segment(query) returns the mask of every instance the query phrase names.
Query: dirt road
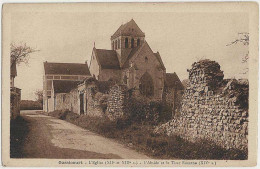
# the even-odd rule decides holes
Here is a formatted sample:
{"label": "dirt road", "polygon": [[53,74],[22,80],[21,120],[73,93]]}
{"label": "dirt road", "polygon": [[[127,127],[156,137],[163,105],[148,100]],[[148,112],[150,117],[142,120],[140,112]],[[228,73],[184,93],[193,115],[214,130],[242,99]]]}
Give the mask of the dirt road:
{"label": "dirt road", "polygon": [[88,159],[118,159],[122,158],[127,159],[147,159],[148,157],[120,144],[113,140],[106,138],[62,120],[57,119],[49,116],[42,115],[34,111],[22,111],[21,114],[24,119],[28,122],[28,131],[23,148],[23,153],[25,158],[52,158],[71,159],[75,158]]}

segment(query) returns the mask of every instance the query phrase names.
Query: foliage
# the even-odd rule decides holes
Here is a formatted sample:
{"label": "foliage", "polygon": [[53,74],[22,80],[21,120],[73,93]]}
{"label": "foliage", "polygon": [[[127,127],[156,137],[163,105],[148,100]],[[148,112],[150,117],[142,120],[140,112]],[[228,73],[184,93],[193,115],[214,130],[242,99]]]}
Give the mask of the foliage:
{"label": "foliage", "polygon": [[18,45],[14,44],[16,43],[11,43],[10,47],[11,53],[10,51],[11,66],[14,63],[19,64],[23,62],[24,63],[28,64],[29,59],[29,55],[35,52],[40,50],[37,50],[26,45],[26,43],[22,43]]}
{"label": "foliage", "polygon": [[42,104],[43,104],[43,90],[36,90],[35,94],[36,96],[36,101]]}
{"label": "foliage", "polygon": [[37,101],[29,100],[21,100],[20,105],[20,109],[23,110],[42,110],[43,108],[42,104]]}
{"label": "foliage", "polygon": [[129,107],[128,114],[129,112],[128,120],[133,121],[140,123],[147,123],[151,124],[156,125],[162,122],[165,122],[171,119],[172,115],[172,110],[171,106],[161,101],[151,101],[141,97],[137,98],[132,97],[128,102],[128,106],[126,107]]}

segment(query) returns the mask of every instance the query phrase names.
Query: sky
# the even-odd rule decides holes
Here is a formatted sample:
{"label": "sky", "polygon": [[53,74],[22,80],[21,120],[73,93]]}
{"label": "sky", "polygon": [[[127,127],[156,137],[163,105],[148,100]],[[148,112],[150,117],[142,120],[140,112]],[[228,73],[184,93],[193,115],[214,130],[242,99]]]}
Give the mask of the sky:
{"label": "sky", "polygon": [[145,38],[154,53],[159,51],[165,66],[168,73],[176,72],[181,80],[188,79],[188,74],[187,69],[191,68],[191,64],[202,59],[209,59],[217,61],[220,64],[226,78],[245,78],[248,76],[243,73],[247,65],[241,63],[243,57],[248,51],[248,47],[240,44],[225,46],[237,38],[239,32],[248,32],[248,15],[245,13],[208,13],[164,12],[119,12],[65,12],[50,12],[17,12],[12,14],[11,21],[11,38],[12,42],[18,44],[23,42],[32,47],[41,50],[30,55],[29,65],[21,64],[17,66],[18,75],[15,79],[15,86],[22,89],[22,100],[29,100],[35,99],[34,91],[43,89],[43,61],[53,62],[76,63],[84,63],[86,60],[89,63],[94,43],[96,48],[105,49],[111,49],[110,37],[118,28],[122,24],[134,19],[139,27],[145,34]]}

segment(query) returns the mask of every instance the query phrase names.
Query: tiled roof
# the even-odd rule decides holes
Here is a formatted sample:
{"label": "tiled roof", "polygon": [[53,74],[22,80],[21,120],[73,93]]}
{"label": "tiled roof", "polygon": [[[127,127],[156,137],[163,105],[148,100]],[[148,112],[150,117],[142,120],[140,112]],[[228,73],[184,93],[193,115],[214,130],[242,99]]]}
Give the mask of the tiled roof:
{"label": "tiled roof", "polygon": [[72,89],[76,88],[79,82],[77,81],[71,81],[59,80],[55,80],[53,81],[54,91],[56,93],[69,93]]}
{"label": "tiled roof", "polygon": [[141,30],[133,19],[131,20],[125,24],[121,25],[118,29],[111,37],[111,39],[113,39],[117,37],[122,35],[124,36],[128,36],[132,35],[130,36],[140,37],[144,37],[145,35]]}
{"label": "tiled roof", "polygon": [[108,69],[120,69],[120,66],[116,51],[115,50],[111,50],[99,49],[94,48],[95,55],[97,59],[99,64],[100,64],[101,68]]}
{"label": "tiled roof", "polygon": [[72,75],[90,75],[90,72],[87,64],[71,63],[60,63],[44,62],[44,66],[45,74],[55,74]]}
{"label": "tiled roof", "polygon": [[165,86],[165,87],[170,88],[177,88],[177,90],[183,90],[184,88],[184,87],[180,80],[175,72],[173,73],[166,73]]}

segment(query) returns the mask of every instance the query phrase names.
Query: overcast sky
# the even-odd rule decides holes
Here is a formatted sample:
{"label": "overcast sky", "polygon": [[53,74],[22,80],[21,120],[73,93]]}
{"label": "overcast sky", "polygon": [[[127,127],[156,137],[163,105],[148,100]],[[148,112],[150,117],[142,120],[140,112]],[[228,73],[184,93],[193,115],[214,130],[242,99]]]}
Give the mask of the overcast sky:
{"label": "overcast sky", "polygon": [[225,45],[236,39],[239,32],[248,32],[248,16],[244,13],[177,13],[173,12],[157,13],[135,13],[131,12],[123,13],[115,13],[67,12],[35,12],[33,13],[27,12],[12,13],[11,30],[11,36],[12,42],[18,43],[25,42],[30,46],[39,49],[39,52],[32,54],[28,66],[22,64],[17,67],[18,75],[15,80],[15,86],[22,88],[22,99],[35,99],[34,94],[35,90],[43,88],[43,61],[56,62],[83,63],[87,60],[89,63],[94,41],[97,48],[106,49],[110,49],[110,37],[118,28],[122,24],[129,21],[133,18],[141,29],[145,33],[145,37],[153,52],[159,51],[168,73],[176,72],[181,80],[188,78],[187,68],[190,68],[192,63],[202,58],[216,60],[221,66],[226,78],[236,77],[237,78],[245,78],[245,75],[241,74],[246,65],[241,63],[242,58],[248,50],[248,48],[240,44],[229,46]]}

